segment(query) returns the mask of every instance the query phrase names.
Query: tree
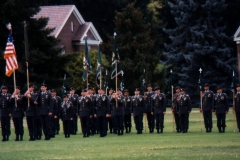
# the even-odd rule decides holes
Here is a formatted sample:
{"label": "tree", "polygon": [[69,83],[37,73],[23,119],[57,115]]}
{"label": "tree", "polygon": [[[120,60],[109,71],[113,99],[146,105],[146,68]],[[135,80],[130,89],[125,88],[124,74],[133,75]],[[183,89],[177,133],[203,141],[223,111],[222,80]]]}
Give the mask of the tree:
{"label": "tree", "polygon": [[170,66],[173,70],[173,74],[179,85],[187,89],[187,92],[191,94],[196,94],[197,84],[199,76],[199,68],[201,67],[203,71],[203,82],[207,82],[214,86],[220,85],[224,87],[230,86],[226,82],[230,79],[234,63],[236,59],[232,56],[231,48],[226,45],[229,39],[225,33],[225,27],[223,22],[222,15],[226,8],[225,0],[203,0],[199,1],[189,0],[172,0],[168,3],[177,25],[177,27],[172,29],[164,29],[171,39],[171,43],[165,45],[165,50],[164,54],[167,58],[166,64]]}

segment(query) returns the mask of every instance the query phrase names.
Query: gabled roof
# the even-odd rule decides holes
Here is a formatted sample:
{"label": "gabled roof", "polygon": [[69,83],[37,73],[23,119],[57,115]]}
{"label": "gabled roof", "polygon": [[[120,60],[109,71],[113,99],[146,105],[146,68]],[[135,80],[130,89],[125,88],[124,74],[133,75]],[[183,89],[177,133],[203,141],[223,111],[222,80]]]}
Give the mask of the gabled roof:
{"label": "gabled roof", "polygon": [[43,6],[39,7],[41,8],[40,12],[32,17],[37,19],[42,17],[49,18],[48,24],[47,24],[46,28],[55,28],[55,29],[52,34],[53,35],[56,37],[57,37],[67,21],[71,14],[73,12],[80,24],[84,24],[85,22],[83,18],[75,6],[76,5],[61,5],[59,6]]}
{"label": "gabled roof", "polygon": [[240,25],[239,27],[235,34],[234,35],[234,41],[240,41]]}

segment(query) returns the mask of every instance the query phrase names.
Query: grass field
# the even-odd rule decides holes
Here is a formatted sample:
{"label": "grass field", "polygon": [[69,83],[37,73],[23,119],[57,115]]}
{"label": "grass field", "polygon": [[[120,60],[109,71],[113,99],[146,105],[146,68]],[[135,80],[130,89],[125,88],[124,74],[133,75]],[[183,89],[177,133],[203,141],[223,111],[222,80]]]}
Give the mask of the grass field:
{"label": "grass field", "polygon": [[108,136],[104,138],[100,138],[98,134],[89,138],[82,138],[81,131],[76,135],[71,135],[71,138],[65,139],[62,133],[49,141],[40,140],[40,141],[29,142],[28,131],[26,127],[25,130],[24,141],[20,142],[15,142],[14,130],[12,130],[12,134],[10,137],[10,141],[6,142],[0,142],[0,160],[9,159],[13,160],[18,159],[77,159],[162,159],[180,159],[184,160],[189,159],[189,160],[196,159],[212,159],[216,160],[225,159],[229,160],[240,159],[240,132],[234,132],[234,127],[233,114],[229,112],[227,115],[227,124],[226,133],[218,133],[216,125],[216,117],[213,115],[214,124],[213,133],[205,133],[205,129],[201,130],[200,121],[201,117],[199,113],[194,113],[190,114],[190,122],[189,131],[187,134],[177,133],[173,132],[172,121],[172,115],[168,113],[165,117],[165,126],[163,134],[149,134],[148,130],[141,135],[137,135],[133,125],[132,133],[119,136],[112,134],[108,134]]}

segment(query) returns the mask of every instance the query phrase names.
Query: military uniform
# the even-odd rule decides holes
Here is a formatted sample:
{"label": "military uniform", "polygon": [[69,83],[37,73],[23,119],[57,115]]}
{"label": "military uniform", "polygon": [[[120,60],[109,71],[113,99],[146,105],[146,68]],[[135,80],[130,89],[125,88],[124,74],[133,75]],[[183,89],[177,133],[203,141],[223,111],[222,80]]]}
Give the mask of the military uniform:
{"label": "military uniform", "polygon": [[113,106],[111,101],[112,99],[112,95],[109,95],[108,98],[110,103],[109,103],[111,111],[111,117],[108,117],[107,120],[110,131],[110,133],[117,133],[117,129],[116,128],[114,116],[113,112],[114,108],[113,109],[114,105]]}
{"label": "military uniform", "polygon": [[[228,102],[228,98],[226,94],[224,93],[216,93],[214,96],[214,112],[216,113],[217,121],[217,126],[220,133],[224,133],[225,132],[226,122],[226,113],[227,113],[229,109]],[[219,86],[217,89],[221,89]]]}
{"label": "military uniform", "polygon": [[73,120],[70,120],[74,118],[73,117],[74,113],[76,116],[74,109],[73,111],[73,106],[71,102],[69,101],[64,101],[61,103],[60,116],[61,121],[62,119],[63,125],[64,130],[65,138],[69,138],[70,137],[71,129],[71,125],[72,127],[71,122]]}
{"label": "military uniform", "polygon": [[96,103],[95,114],[97,115],[97,119],[99,127],[100,137],[105,137],[107,134],[107,122],[106,115],[109,114],[110,114],[110,109],[108,97],[106,95],[102,95],[98,94],[96,97]]}
{"label": "military uniform", "polygon": [[185,133],[188,131],[189,123],[189,114],[191,111],[191,101],[189,95],[185,94],[180,94],[177,101],[177,111],[179,115],[180,124],[181,130],[184,134]]}
{"label": "military uniform", "polygon": [[235,106],[234,110],[236,115],[237,124],[239,132],[240,132],[240,92],[237,92],[235,96]]}
{"label": "military uniform", "polygon": [[76,94],[70,94],[69,97],[69,101],[72,103],[73,107],[72,109],[74,114],[73,116],[73,120],[70,122],[72,123],[71,126],[72,124],[71,130],[71,134],[75,135],[77,133],[78,129],[78,123],[77,125],[78,118],[77,113],[78,115],[77,105],[78,95]]}
{"label": "military uniform", "polygon": [[151,103],[152,99],[153,98],[151,98],[154,93],[153,91],[148,91],[150,92],[146,92],[146,100],[145,98],[146,102],[146,112],[148,124],[150,134],[151,133],[155,132],[154,131],[155,124],[153,123],[155,122],[154,115],[151,114],[152,110],[152,105],[151,107],[152,101]]}
{"label": "military uniform", "polygon": [[1,117],[1,124],[2,134],[3,138],[2,141],[8,141],[9,139],[10,133],[11,135],[10,128],[10,122],[11,106],[10,104],[11,94],[7,93],[1,93],[0,98]]}
{"label": "military uniform", "polygon": [[[181,131],[180,122],[179,118],[179,114],[177,112],[177,97],[181,95],[179,93],[175,93],[173,97],[173,101],[172,104],[173,102],[172,106],[172,110],[174,117],[176,128],[176,130],[179,134]],[[180,89],[180,87],[176,87],[175,89],[178,90],[176,89]]]}
{"label": "military uniform", "polygon": [[[97,133],[98,133],[99,129],[98,125],[97,118],[95,118],[94,116],[90,118],[90,133],[92,136]],[[94,110],[96,105],[96,101],[95,98],[96,100],[96,95],[91,94],[90,96],[89,94],[89,96],[91,100],[91,105],[93,109],[93,114],[94,112]]]}
{"label": "military uniform", "polygon": [[[164,122],[164,112],[166,112],[166,98],[164,94],[162,93],[158,93],[160,94],[156,94],[152,95],[151,100],[152,98],[152,112],[154,113],[156,121],[156,125],[157,133],[161,133],[163,132],[164,124],[163,126]],[[155,89],[156,91],[156,88]]]}
{"label": "military uniform", "polygon": [[16,106],[15,103],[15,97],[12,96],[11,101],[12,107],[13,105],[12,110],[12,114],[13,122],[15,130],[16,137],[15,141],[20,141],[18,140],[22,141],[23,139],[24,130],[23,123],[23,117],[25,117],[24,112],[24,107],[22,102],[23,96],[24,95],[18,94],[17,97],[16,102]]}
{"label": "military uniform", "polygon": [[202,110],[204,119],[205,129],[206,127],[206,132],[211,132],[212,128],[212,111],[214,108],[214,94],[213,92],[209,90],[205,90],[204,93],[203,97],[202,98]]}
{"label": "military uniform", "polygon": [[114,115],[114,119],[115,125],[117,132],[118,135],[123,135],[124,125],[124,106],[122,104],[122,99],[120,95],[118,98],[119,99],[113,98],[111,100],[113,110],[112,112]]}
{"label": "military uniform", "polygon": [[[61,105],[61,98],[57,96],[52,96],[53,104],[53,112],[51,118],[51,129],[52,135],[50,136],[55,137],[55,134],[59,132],[59,113]],[[58,118],[55,118],[56,117]]]}
{"label": "military uniform", "polygon": [[[132,123],[131,118],[131,114],[132,104],[132,100],[130,96],[123,96],[122,99],[122,104],[124,108],[124,124],[126,131],[126,133],[130,133],[131,131],[132,124],[131,121]],[[124,90],[124,92],[128,92],[128,90]]]}
{"label": "military uniform", "polygon": [[90,131],[90,116],[93,116],[93,111],[91,99],[90,97],[82,96],[78,98],[78,109],[79,113],[78,114],[80,118],[81,127],[82,129],[83,137],[89,137]]}
{"label": "military uniform", "polygon": [[[142,134],[143,126],[143,113],[145,113],[145,109],[146,109],[145,105],[145,101],[143,96],[141,95],[135,95],[133,96],[132,97],[132,111],[134,116],[134,120],[137,132],[137,134]],[[139,92],[139,89],[135,89],[138,90]]]}

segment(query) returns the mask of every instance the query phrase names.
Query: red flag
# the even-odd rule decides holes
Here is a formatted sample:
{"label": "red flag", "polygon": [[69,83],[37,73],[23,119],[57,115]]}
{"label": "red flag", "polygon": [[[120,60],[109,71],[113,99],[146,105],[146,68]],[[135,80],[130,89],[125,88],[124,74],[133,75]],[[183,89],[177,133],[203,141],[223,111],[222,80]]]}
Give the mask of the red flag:
{"label": "red flag", "polygon": [[4,59],[6,60],[6,76],[10,77],[13,71],[17,69],[18,69],[18,65],[17,61],[15,48],[13,42],[12,34],[11,32],[11,28],[9,34],[7,41],[7,44],[4,55]]}

